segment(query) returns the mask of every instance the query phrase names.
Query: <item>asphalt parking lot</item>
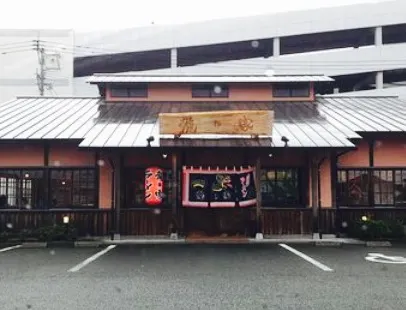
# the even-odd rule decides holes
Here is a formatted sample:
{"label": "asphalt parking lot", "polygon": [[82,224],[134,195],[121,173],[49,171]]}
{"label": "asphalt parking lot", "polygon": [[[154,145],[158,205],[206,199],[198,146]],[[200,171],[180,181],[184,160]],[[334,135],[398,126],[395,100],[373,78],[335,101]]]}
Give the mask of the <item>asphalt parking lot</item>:
{"label": "asphalt parking lot", "polygon": [[112,246],[101,248],[58,248],[28,249],[22,248],[0,249],[0,308],[5,310],[12,309],[218,309],[375,309],[406,309],[406,245],[396,245],[390,248],[368,248],[364,246],[318,247],[307,245],[261,245],[257,244],[215,245],[189,245]]}

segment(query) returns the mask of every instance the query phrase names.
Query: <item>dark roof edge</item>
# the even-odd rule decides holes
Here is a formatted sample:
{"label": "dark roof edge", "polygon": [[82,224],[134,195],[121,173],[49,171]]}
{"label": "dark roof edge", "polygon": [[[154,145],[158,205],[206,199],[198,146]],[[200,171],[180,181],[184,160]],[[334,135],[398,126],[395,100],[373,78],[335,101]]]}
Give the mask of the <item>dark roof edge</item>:
{"label": "dark roof edge", "polygon": [[102,97],[84,96],[16,96],[16,99],[32,99],[34,98],[39,99],[43,98],[44,99],[103,99]]}
{"label": "dark roof edge", "polygon": [[363,99],[367,98],[369,99],[378,98],[376,99],[385,98],[399,98],[399,96],[393,95],[380,95],[376,96],[372,95],[368,96],[367,95],[363,96],[343,95],[316,95],[316,98],[326,98],[330,99],[339,98],[348,98],[355,99],[359,98]]}

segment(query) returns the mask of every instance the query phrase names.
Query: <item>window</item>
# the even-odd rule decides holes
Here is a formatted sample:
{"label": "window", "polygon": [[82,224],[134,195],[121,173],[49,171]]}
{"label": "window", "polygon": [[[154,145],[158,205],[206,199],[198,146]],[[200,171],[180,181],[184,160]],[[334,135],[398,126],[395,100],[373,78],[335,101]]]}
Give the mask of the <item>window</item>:
{"label": "window", "polygon": [[50,173],[51,187],[51,207],[95,207],[96,184],[95,169],[51,169]]}
{"label": "window", "polygon": [[192,97],[197,98],[226,98],[229,96],[229,92],[228,85],[221,84],[194,84],[196,85],[192,85]]}
{"label": "window", "polygon": [[296,206],[300,205],[300,197],[299,174],[298,169],[263,169],[261,175],[261,184],[262,202],[265,207],[283,207]]}
{"label": "window", "polygon": [[[139,207],[152,208],[145,204],[145,169],[139,168],[127,168],[125,176],[125,206],[129,208],[141,208]],[[163,178],[164,182],[163,187],[163,199],[162,204],[158,207],[169,207],[172,201],[172,171],[170,170],[163,169]]]}
{"label": "window", "polygon": [[111,97],[128,98],[133,98],[131,97],[140,98],[144,98],[148,97],[148,85],[143,83],[139,84],[136,84],[124,86],[113,86],[111,89]]}
{"label": "window", "polygon": [[273,96],[276,97],[309,97],[310,95],[310,87],[309,83],[275,83],[277,84],[273,84]]}
{"label": "window", "polygon": [[352,170],[338,171],[337,188],[337,193],[338,199],[337,204],[345,206],[352,206],[354,205],[365,206],[369,204],[369,174],[368,170],[359,170]]}
{"label": "window", "polygon": [[342,169],[338,171],[337,188],[337,203],[342,206],[381,206],[406,205],[406,169]]}
{"label": "window", "polygon": [[43,208],[45,203],[45,187],[46,189],[44,174],[44,170],[25,169],[27,170],[19,169],[0,169],[0,208],[22,208],[26,209],[37,208]]}

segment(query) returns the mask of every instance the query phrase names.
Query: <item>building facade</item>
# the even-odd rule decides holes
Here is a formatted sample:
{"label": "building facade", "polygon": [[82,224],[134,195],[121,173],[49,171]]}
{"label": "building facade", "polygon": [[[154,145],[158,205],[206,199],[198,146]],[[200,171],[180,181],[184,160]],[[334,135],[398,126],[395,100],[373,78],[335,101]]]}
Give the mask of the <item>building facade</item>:
{"label": "building facade", "polygon": [[[93,76],[89,81],[99,87],[99,98],[48,97],[21,97],[0,105],[0,170],[1,220],[3,225],[10,221],[16,226],[28,227],[40,226],[46,216],[70,216],[82,235],[165,235],[174,230],[189,237],[197,232],[209,235],[249,235],[259,231],[266,235],[283,234],[339,233],[343,223],[367,214],[377,217],[406,217],[406,102],[394,97],[321,97],[314,94],[314,85],[331,82],[331,78],[324,76],[287,76],[267,75],[245,76],[151,76],[102,74]],[[228,119],[232,119],[232,130],[225,131]],[[254,113],[270,118],[257,119]],[[177,117],[171,123],[167,117]],[[260,122],[265,129],[258,130]]]}

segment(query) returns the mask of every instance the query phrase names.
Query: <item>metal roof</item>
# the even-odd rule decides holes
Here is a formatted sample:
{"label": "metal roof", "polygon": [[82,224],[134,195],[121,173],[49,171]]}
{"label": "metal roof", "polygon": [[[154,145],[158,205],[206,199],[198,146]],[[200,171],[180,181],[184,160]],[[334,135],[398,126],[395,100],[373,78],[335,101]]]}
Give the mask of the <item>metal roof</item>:
{"label": "metal roof", "polygon": [[233,82],[238,83],[250,83],[273,82],[324,82],[335,81],[331,78],[323,75],[270,75],[268,76],[264,74],[262,75],[242,76],[242,75],[233,76],[213,75],[209,76],[195,75],[150,75],[151,76],[143,75],[134,75],[112,74],[96,74],[88,79],[88,83],[126,83],[149,82],[176,83],[218,83],[222,82],[231,83]]}
{"label": "metal roof", "polygon": [[[242,103],[224,102],[145,102],[123,103],[106,103],[99,98],[27,97],[20,97],[14,100],[0,104],[0,140],[76,139],[81,140],[80,147],[147,147],[147,138],[152,136],[156,139],[150,144],[154,146],[235,146],[258,147],[283,147],[282,136],[289,138],[289,147],[354,147],[350,139],[361,138],[360,133],[367,132],[406,132],[406,102],[394,97],[318,97],[315,102],[248,102]],[[158,113],[221,110],[231,110],[257,109],[272,109],[275,113],[275,120],[272,137],[260,137],[256,140],[246,137],[234,137],[225,135],[185,136],[175,140],[170,136],[159,136]]]}
{"label": "metal roof", "polygon": [[87,133],[93,126],[93,119],[98,116],[97,107],[99,106],[100,98],[85,98],[43,97],[18,97],[17,99],[0,104],[0,140],[47,139],[83,139]]}

